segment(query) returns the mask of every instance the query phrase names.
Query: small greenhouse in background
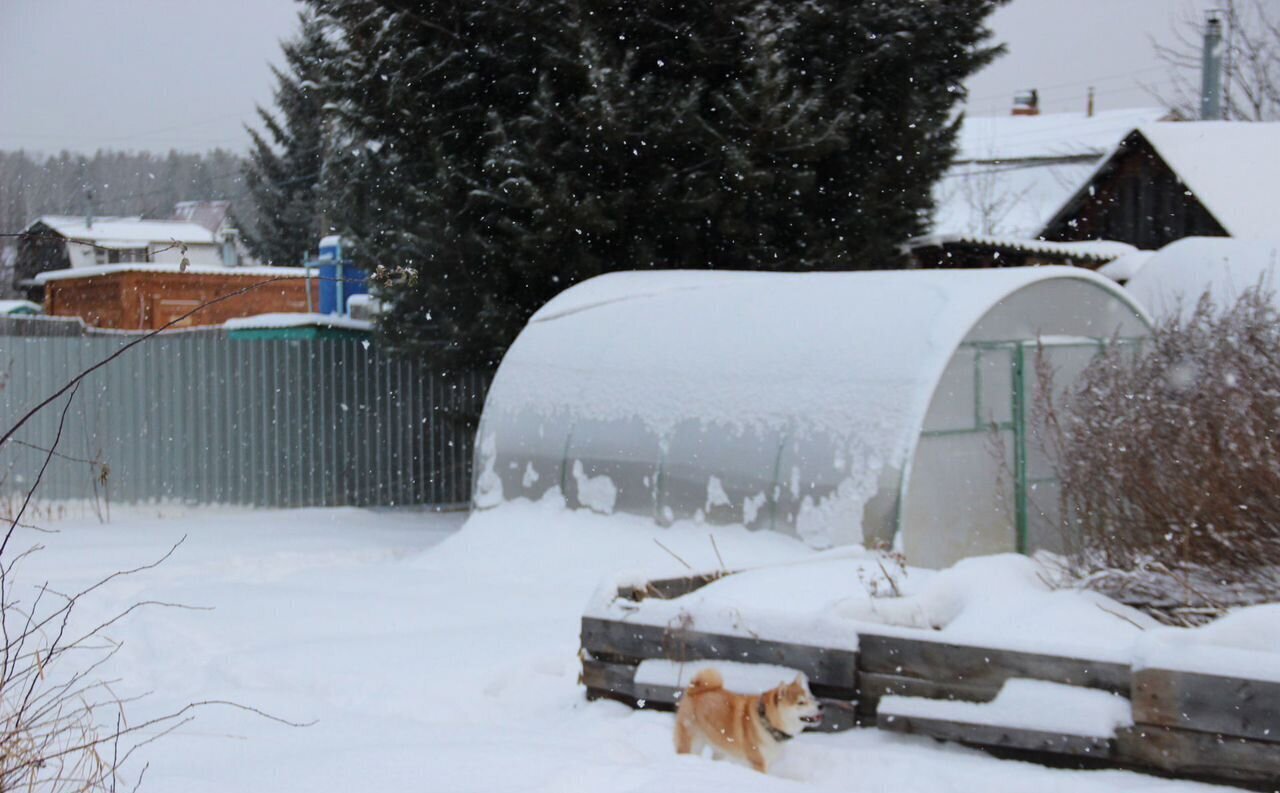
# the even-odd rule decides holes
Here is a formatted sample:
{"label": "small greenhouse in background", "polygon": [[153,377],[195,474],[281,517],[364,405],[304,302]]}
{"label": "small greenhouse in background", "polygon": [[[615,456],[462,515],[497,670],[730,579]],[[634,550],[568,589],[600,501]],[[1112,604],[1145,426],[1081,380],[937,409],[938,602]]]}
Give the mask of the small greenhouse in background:
{"label": "small greenhouse in background", "polygon": [[663,525],[687,519],[785,532],[819,548],[848,543],[895,544],[915,566],[942,567],[969,555],[1057,547],[1060,539],[1031,513],[1056,506],[1045,459],[1028,439],[1028,421],[1038,396],[1032,359],[1042,338],[1050,363],[1066,374],[1079,370],[1106,340],[1146,335],[1145,313],[1115,283],[1069,266],[959,271],[916,270],[794,274],[700,271],[620,272],[591,279],[555,297],[533,316],[505,356],[489,393],[478,433],[474,504],[479,510],[515,498],[538,500],[558,487],[569,507],[644,515]]}
{"label": "small greenhouse in background", "polygon": [[1279,302],[1280,240],[1243,239],[1219,237],[1189,237],[1175,241],[1154,252],[1139,252],[1143,257],[1127,278],[1126,290],[1158,320],[1190,316],[1202,295],[1208,293],[1220,311],[1235,303],[1246,290],[1260,286]]}

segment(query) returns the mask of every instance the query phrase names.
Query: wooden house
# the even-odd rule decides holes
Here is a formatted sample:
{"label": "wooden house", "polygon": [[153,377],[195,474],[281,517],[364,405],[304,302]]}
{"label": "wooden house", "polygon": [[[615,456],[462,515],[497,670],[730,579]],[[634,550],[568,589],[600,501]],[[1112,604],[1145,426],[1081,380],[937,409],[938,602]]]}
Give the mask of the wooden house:
{"label": "wooden house", "polygon": [[35,277],[43,272],[118,264],[180,264],[184,258],[194,266],[233,267],[251,263],[235,225],[229,201],[187,201],[176,204],[172,218],[146,219],[139,217],[110,217],[46,215],[33,220],[20,236],[12,269],[14,285],[36,301],[43,299]]}
{"label": "wooden house", "polygon": [[1276,237],[1280,229],[1280,123],[1207,122],[1152,123],[1133,129],[1057,211],[1037,235],[1048,241],[1105,240],[1123,241],[1142,249],[1158,249],[1175,240],[1191,236]]}
{"label": "wooden house", "polygon": [[973,237],[1032,238],[1127,133],[1140,126],[1171,117],[1168,110],[1157,107],[1101,111],[1091,114],[1081,112],[1023,115],[966,116],[959,131],[955,159],[933,189],[935,208],[931,234]]}

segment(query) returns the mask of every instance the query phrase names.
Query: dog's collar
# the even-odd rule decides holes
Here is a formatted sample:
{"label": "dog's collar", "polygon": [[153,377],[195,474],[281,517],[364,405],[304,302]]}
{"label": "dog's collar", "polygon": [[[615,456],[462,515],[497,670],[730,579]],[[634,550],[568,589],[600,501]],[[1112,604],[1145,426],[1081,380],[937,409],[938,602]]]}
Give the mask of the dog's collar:
{"label": "dog's collar", "polygon": [[775,741],[780,742],[784,742],[796,737],[779,729],[770,722],[766,710],[764,699],[759,700],[757,709],[760,719],[766,730]]}

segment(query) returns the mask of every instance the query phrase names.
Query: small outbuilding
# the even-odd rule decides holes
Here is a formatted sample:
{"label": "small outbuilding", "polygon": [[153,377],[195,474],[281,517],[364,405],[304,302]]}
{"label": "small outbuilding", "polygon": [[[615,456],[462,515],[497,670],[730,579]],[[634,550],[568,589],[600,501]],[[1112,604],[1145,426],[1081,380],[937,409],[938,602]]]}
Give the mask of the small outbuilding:
{"label": "small outbuilding", "polygon": [[563,292],[534,315],[506,355],[491,386],[478,432],[473,505],[480,510],[514,498],[540,499],[555,491],[573,508],[644,515],[663,525],[689,519],[790,533],[819,548],[852,543],[896,545],[914,565],[941,567],[973,554],[1058,547],[1061,537],[1033,514],[1055,507],[1048,467],[1027,435],[1036,394],[1033,359],[1039,343],[1064,372],[1082,366],[1107,339],[1143,337],[1149,329],[1145,313],[1114,282],[1073,266],[960,271],[923,270],[790,274],[700,271],[624,272],[597,277]]}
{"label": "small outbuilding", "polygon": [[230,319],[267,313],[307,312],[317,299],[317,290],[303,268],[182,266],[171,264],[129,264],[74,268],[41,273],[34,280],[45,292],[44,309],[47,316],[78,317],[91,327],[125,330],[155,330],[214,300],[219,300],[176,324],[180,327],[219,325]]}
{"label": "small outbuilding", "polygon": [[1128,292],[1158,320],[1187,317],[1193,312],[1202,295],[1208,294],[1218,309],[1228,308],[1248,289],[1259,286],[1268,291],[1280,308],[1280,279],[1280,240],[1241,239],[1217,237],[1188,237],[1176,241],[1148,255],[1130,273],[1125,285]]}

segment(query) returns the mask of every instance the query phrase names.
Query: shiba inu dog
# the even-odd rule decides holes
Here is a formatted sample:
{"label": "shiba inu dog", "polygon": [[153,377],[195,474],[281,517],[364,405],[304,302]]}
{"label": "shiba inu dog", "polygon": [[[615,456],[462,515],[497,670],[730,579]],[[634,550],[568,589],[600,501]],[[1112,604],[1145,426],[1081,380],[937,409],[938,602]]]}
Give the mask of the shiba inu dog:
{"label": "shiba inu dog", "polygon": [[676,715],[675,748],[679,754],[698,754],[709,744],[715,753],[731,756],[750,764],[755,770],[765,773],[779,754],[784,743],[799,734],[806,726],[818,724],[822,719],[822,707],[809,690],[807,678],[801,673],[793,681],[756,696],[744,695],[725,690],[722,676],[717,670],[708,668],[697,673],[679,702]]}

